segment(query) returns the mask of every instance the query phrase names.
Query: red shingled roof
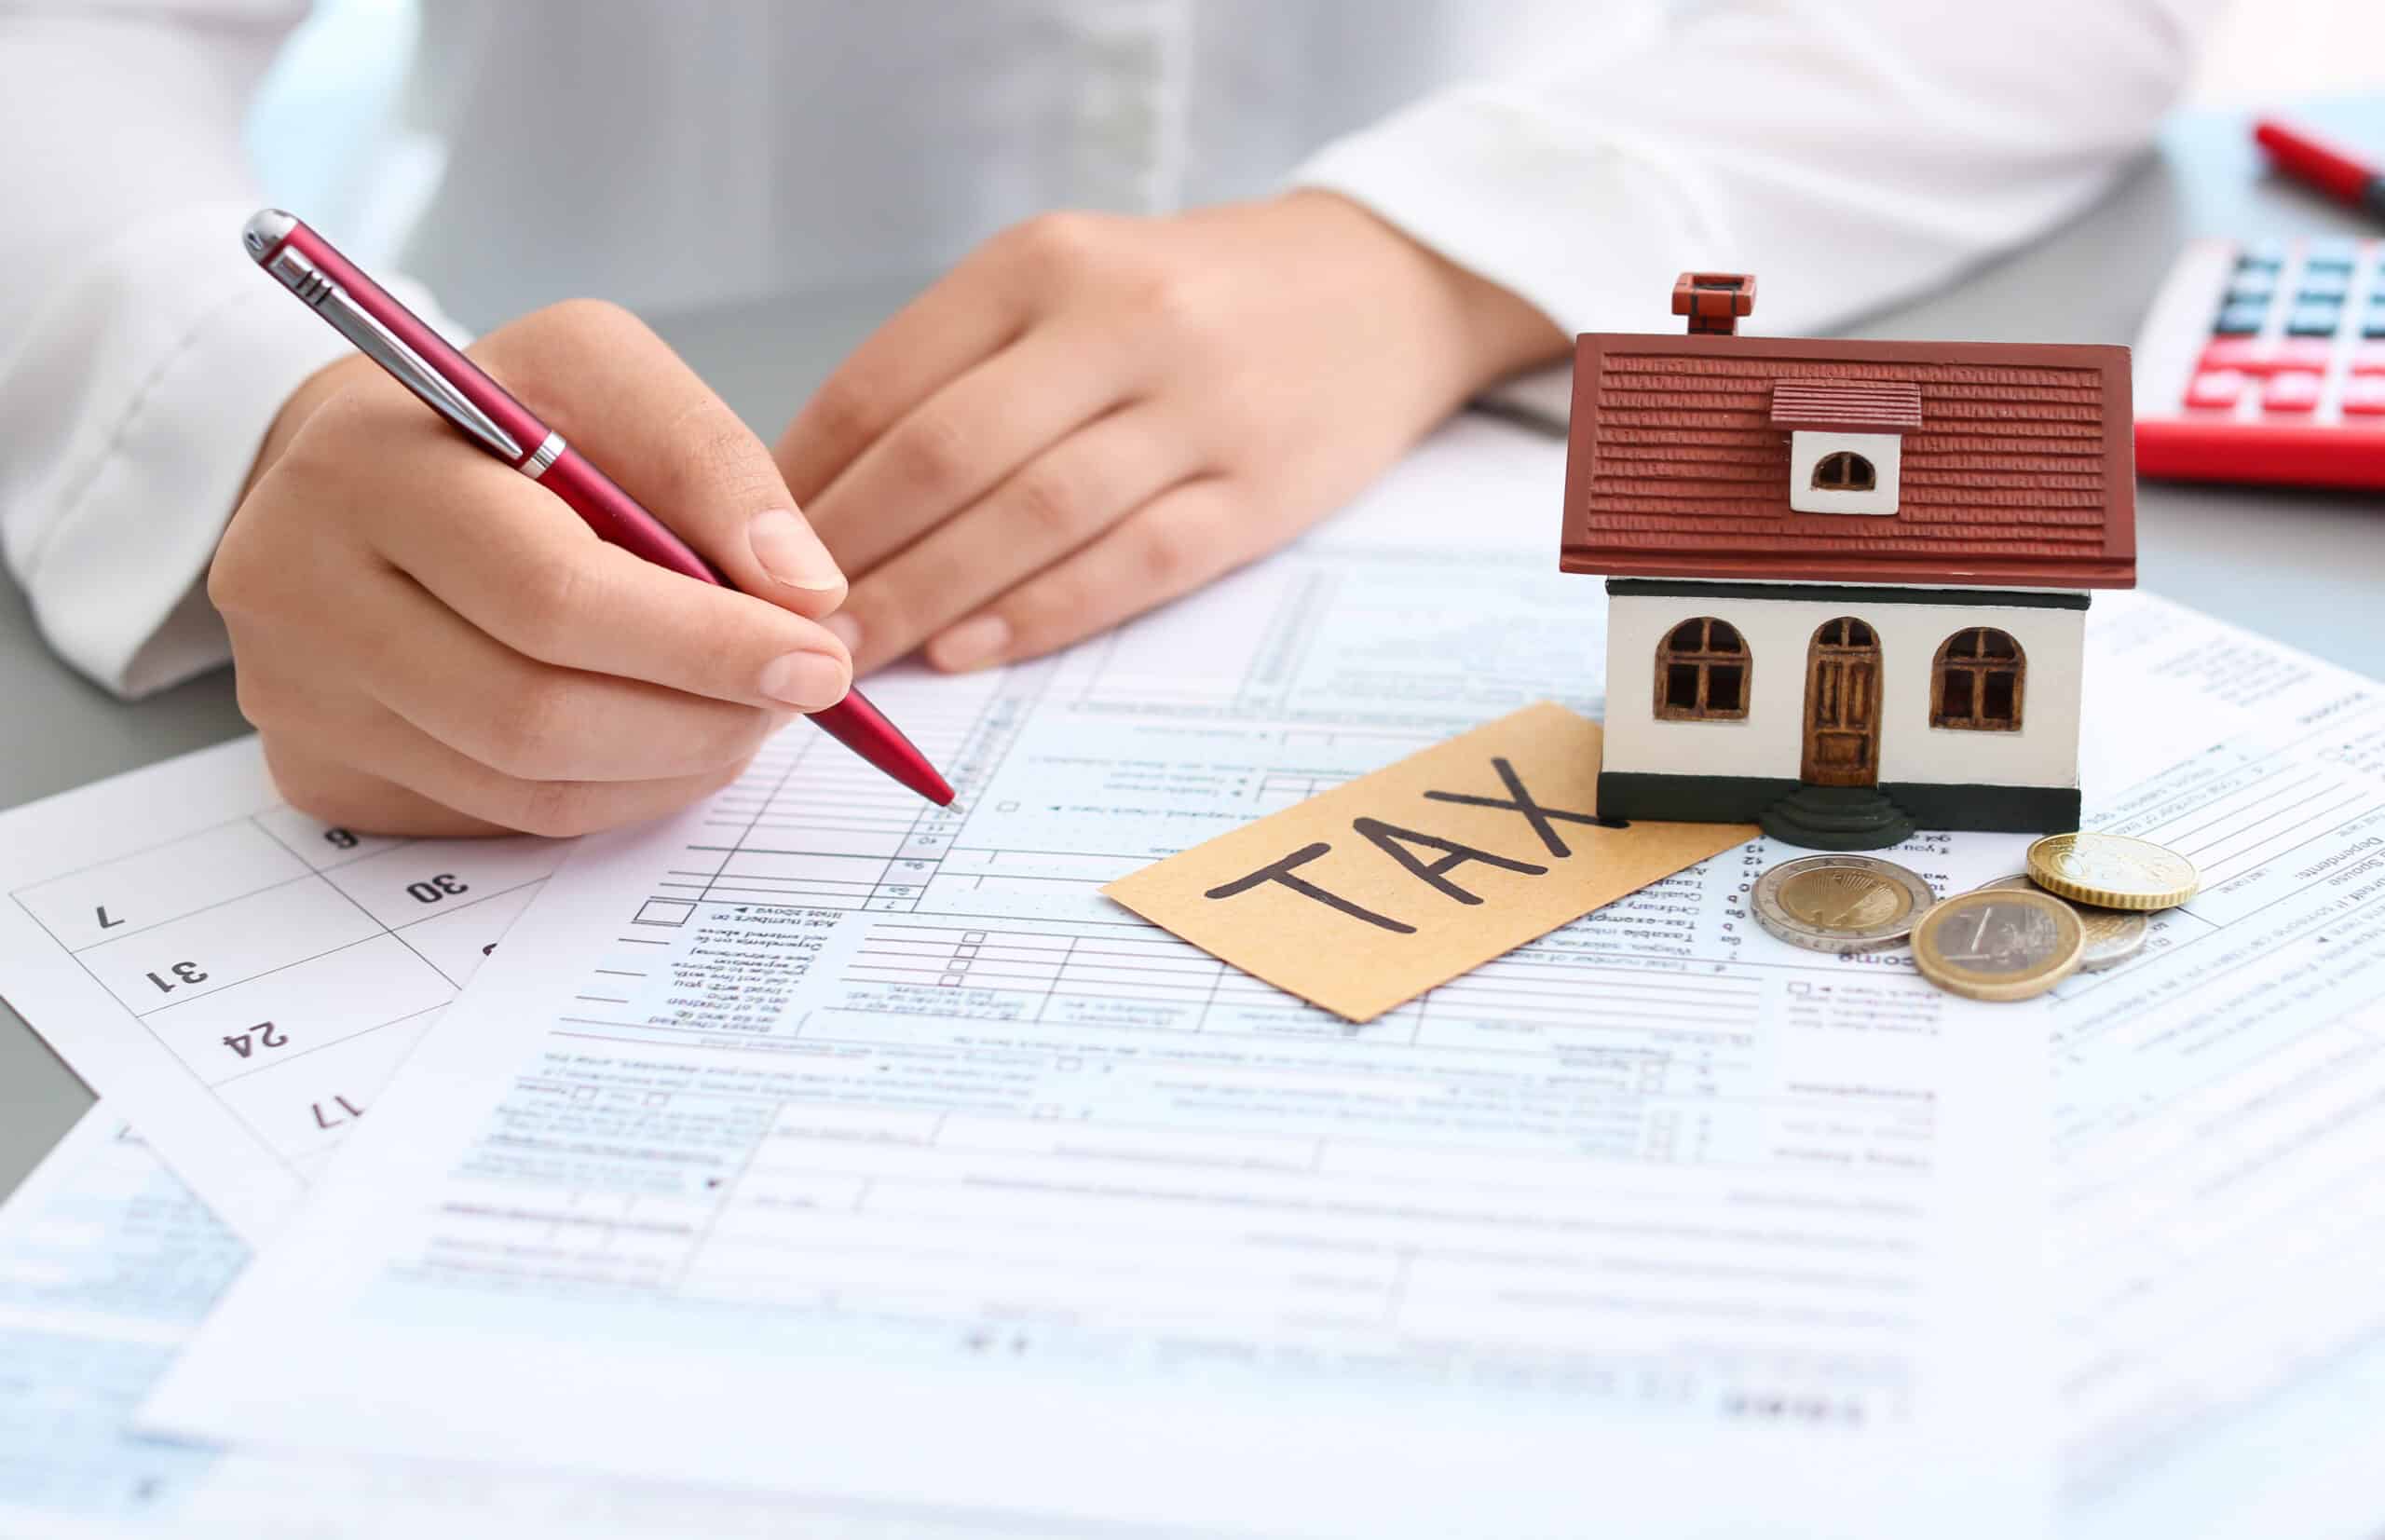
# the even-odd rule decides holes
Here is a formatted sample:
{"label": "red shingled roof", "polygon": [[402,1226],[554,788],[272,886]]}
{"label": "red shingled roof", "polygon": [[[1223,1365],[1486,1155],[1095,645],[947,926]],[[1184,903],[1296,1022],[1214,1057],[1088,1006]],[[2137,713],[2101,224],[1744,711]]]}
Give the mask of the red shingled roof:
{"label": "red shingled roof", "polygon": [[[2135,556],[2128,350],[2101,346],[1868,341],[1709,335],[1588,334],[1578,339],[1560,567],[1615,576],[2066,588],[2133,586]],[[1903,430],[1899,512],[1888,516],[1794,512],[1788,507],[1788,425],[1775,420],[1784,392],[1792,412],[1860,431]],[[1917,408],[1914,426],[1902,426],[1899,401],[1909,390]]]}
{"label": "red shingled roof", "polygon": [[1848,432],[1905,432],[1921,427],[1920,390],[1913,382],[1859,382],[1806,376],[1778,378],[1772,386],[1770,421],[1782,429],[1812,429]]}

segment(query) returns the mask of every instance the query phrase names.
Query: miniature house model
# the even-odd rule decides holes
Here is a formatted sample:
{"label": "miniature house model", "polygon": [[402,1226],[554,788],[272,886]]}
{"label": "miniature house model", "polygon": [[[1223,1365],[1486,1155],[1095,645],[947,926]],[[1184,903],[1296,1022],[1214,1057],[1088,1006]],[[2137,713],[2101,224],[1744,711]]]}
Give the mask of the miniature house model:
{"label": "miniature house model", "polygon": [[2076,829],[2083,628],[2090,590],[2134,584],[2133,488],[2128,353],[2119,347],[1766,338],[1736,335],[1736,320],[1751,312],[1755,283],[1745,275],[1683,274],[1672,296],[1688,335],[1585,334],[1577,341],[1560,567],[1606,577],[1610,611],[1601,813],[1628,818],[1759,822],[1776,838],[1827,850],[1877,849],[1920,827],[2019,831]]}

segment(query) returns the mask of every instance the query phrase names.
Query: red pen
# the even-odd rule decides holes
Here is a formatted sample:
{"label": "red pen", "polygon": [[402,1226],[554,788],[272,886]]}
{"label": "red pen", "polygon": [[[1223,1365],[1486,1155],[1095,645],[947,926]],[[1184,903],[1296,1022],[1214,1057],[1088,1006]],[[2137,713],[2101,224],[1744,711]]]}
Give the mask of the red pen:
{"label": "red pen", "polygon": [[[727,582],[703,558],[464,356],[303,223],[278,209],[254,214],[243,229],[244,245],[253,259],[375,361],[477,444],[552,492],[605,540],[685,576],[724,587]],[[892,778],[942,807],[952,803],[953,790],[921,752],[855,688],[838,703],[810,715],[810,720]]]}
{"label": "red pen", "polygon": [[2347,203],[2385,218],[2385,174],[2341,148],[2314,138],[2272,119],[2262,119],[2256,124],[2255,138],[2283,171]]}

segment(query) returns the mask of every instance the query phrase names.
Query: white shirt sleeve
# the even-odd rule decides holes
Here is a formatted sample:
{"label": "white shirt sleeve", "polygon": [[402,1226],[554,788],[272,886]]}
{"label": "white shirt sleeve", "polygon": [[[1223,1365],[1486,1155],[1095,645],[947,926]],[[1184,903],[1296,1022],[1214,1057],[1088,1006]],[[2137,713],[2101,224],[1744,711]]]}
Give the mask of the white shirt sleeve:
{"label": "white shirt sleeve", "polygon": [[[144,694],[221,662],[229,649],[199,585],[264,434],[292,388],[346,350],[346,343],[262,274],[240,248],[239,228],[259,204],[240,148],[243,116],[260,76],[306,6],[293,0],[187,0],[182,5],[0,6],[0,207],[8,211],[0,227],[0,541],[47,639],[75,667],[123,695]],[[400,295],[437,324],[421,293],[408,286]]]}
{"label": "white shirt sleeve", "polygon": [[1755,272],[1760,281],[1752,330],[1781,335],[1817,331],[1944,280],[1966,264],[2035,236],[2094,198],[2150,141],[2187,77],[2215,0],[1769,0],[1707,5],[1675,17],[1647,47],[1587,66],[1559,59],[1515,78],[1451,89],[1322,149],[1293,179],[1355,198],[1445,256],[1531,301],[1567,332],[1660,328],[1675,275],[1687,268]]}

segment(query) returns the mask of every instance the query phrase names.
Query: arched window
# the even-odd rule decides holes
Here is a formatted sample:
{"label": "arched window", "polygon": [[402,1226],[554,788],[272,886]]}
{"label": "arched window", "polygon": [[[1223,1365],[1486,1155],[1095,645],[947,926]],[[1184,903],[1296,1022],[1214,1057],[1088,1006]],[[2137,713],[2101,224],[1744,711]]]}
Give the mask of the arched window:
{"label": "arched window", "polygon": [[2012,731],[2022,727],[2025,657],[2014,637],[1997,628],[1975,627],[1957,631],[1940,647],[1933,661],[1931,726],[1948,729]]}
{"label": "arched window", "polygon": [[1816,490],[1852,492],[1875,490],[1876,473],[1872,461],[1863,456],[1845,450],[1823,455],[1816,463],[1810,484]]}
{"label": "arched window", "polygon": [[1751,663],[1747,644],[1735,627],[1719,618],[1700,617],[1679,623],[1658,647],[1656,668],[1656,716],[1674,720],[1738,720],[1747,716]]}

